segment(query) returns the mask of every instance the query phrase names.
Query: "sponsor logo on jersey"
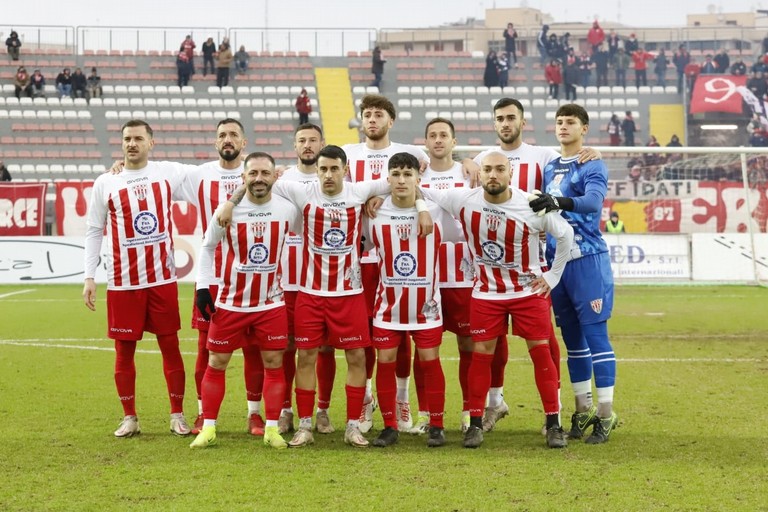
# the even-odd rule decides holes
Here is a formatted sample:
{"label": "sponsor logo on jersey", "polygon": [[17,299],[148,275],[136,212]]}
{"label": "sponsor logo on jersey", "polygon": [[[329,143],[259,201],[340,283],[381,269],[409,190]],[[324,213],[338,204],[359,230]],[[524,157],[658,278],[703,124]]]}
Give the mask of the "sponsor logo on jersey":
{"label": "sponsor logo on jersey", "polygon": [[265,232],[267,228],[267,222],[254,222],[249,224],[249,227],[255,238],[263,238]]}
{"label": "sponsor logo on jersey", "polygon": [[394,268],[395,272],[401,276],[407,277],[411,275],[415,272],[417,265],[416,259],[411,253],[404,252],[397,255],[394,260]]}
{"label": "sponsor logo on jersey", "polygon": [[373,342],[378,343],[384,343],[389,341],[389,337],[387,336],[380,337],[376,336],[373,337]]}
{"label": "sponsor logo on jersey", "polygon": [[142,200],[146,199],[148,191],[148,184],[144,183],[140,183],[135,185],[131,187],[131,191],[138,200]]}
{"label": "sponsor logo on jersey", "polygon": [[135,231],[142,235],[148,235],[154,232],[158,226],[158,221],[155,215],[147,211],[142,211],[136,216],[133,223]]}
{"label": "sponsor logo on jersey", "polygon": [[127,184],[130,184],[139,182],[144,181],[148,181],[148,178],[146,177],[142,177],[140,178],[132,179],[127,181]]}
{"label": "sponsor logo on jersey", "polygon": [[297,336],[294,338],[295,342],[301,343],[305,343],[309,342],[309,337],[299,337]]}
{"label": "sponsor logo on jersey", "polygon": [[494,261],[498,261],[502,259],[504,255],[504,248],[500,245],[494,241],[487,241],[482,244],[482,251],[490,260]]}
{"label": "sponsor logo on jersey", "polygon": [[216,345],[227,345],[229,341],[225,340],[217,340],[209,337],[208,339],[208,343]]}
{"label": "sponsor logo on jersey", "polygon": [[592,309],[596,314],[600,314],[602,310],[603,305],[603,301],[601,297],[600,299],[597,299],[590,301],[590,305]]}
{"label": "sponsor logo on jersey", "polygon": [[267,338],[269,341],[278,340],[282,340],[287,339],[287,336],[285,335],[279,335],[275,336],[271,335],[268,335]]}
{"label": "sponsor logo on jersey", "polygon": [[345,243],[346,239],[346,234],[341,229],[335,228],[331,228],[324,233],[323,238],[325,244],[331,247],[336,248],[341,247]]}
{"label": "sponsor logo on jersey", "polygon": [[268,217],[272,216],[272,212],[250,212],[249,214],[248,212],[248,217]]}
{"label": "sponsor logo on jersey", "polygon": [[496,231],[498,228],[501,222],[501,218],[499,216],[492,214],[488,214],[486,217],[486,222],[490,231]]}
{"label": "sponsor logo on jersey", "polygon": [[109,332],[122,333],[133,333],[133,329],[129,328],[123,328],[111,327]]}
{"label": "sponsor logo on jersey", "polygon": [[396,227],[396,231],[398,235],[401,240],[408,240],[410,237],[412,227],[411,224],[397,224]]}
{"label": "sponsor logo on jersey", "polygon": [[260,264],[264,263],[267,259],[269,255],[269,251],[266,245],[260,243],[252,245],[249,249],[248,254],[248,258],[250,262],[256,264]]}
{"label": "sponsor logo on jersey", "polygon": [[343,337],[338,338],[341,343],[360,341],[362,341],[362,336],[358,335],[355,336]]}
{"label": "sponsor logo on jersey", "polygon": [[481,335],[486,334],[486,330],[482,328],[480,329],[471,329],[470,332],[471,335]]}

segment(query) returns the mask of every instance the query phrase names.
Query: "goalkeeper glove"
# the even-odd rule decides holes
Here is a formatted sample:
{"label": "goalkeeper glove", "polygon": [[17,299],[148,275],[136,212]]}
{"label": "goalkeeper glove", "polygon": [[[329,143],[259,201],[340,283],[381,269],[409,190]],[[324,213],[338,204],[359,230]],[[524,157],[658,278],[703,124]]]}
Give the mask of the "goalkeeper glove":
{"label": "goalkeeper glove", "polygon": [[211,294],[208,288],[196,289],[195,304],[198,310],[205,320],[209,321],[212,314],[216,311]]}
{"label": "goalkeeper glove", "polygon": [[535,189],[528,197],[529,204],[534,212],[541,216],[553,211],[564,210],[569,211],[573,209],[573,201],[571,198],[563,197],[556,197],[550,194],[543,193]]}

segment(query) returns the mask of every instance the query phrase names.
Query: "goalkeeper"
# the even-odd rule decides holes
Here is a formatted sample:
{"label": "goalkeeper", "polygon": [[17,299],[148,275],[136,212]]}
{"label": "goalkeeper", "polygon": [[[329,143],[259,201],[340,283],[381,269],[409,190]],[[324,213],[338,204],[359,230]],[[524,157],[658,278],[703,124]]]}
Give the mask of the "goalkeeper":
{"label": "goalkeeper", "polygon": [[[584,437],[586,429],[592,425],[592,433],[585,439],[588,444],[600,444],[607,441],[618,420],[613,408],[614,387],[616,374],[616,359],[608,336],[607,325],[613,306],[614,286],[607,245],[599,231],[603,200],[607,192],[607,168],[602,160],[594,160],[579,164],[576,156],[589,129],[589,117],[584,108],[575,104],[566,104],[557,109],[555,133],[561,146],[561,156],[546,165],[543,178],[544,193],[536,191],[529,197],[531,208],[541,215],[558,210],[574,229],[574,240],[570,260],[567,264],[559,285],[552,290],[552,302],[557,324],[560,328],[568,353],[567,365],[575,397],[576,411],[573,415],[569,439],[579,439]],[[548,236],[546,255],[550,265],[554,256],[555,240]],[[593,373],[597,392],[597,408],[592,404],[592,379]]]}

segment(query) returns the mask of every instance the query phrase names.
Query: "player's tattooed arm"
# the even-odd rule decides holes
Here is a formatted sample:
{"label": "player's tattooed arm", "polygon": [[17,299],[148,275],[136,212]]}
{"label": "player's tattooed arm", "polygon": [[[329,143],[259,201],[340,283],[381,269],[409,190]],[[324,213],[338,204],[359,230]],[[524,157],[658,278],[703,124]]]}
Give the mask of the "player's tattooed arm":
{"label": "player's tattooed arm", "polygon": [[225,203],[222,205],[217,219],[220,226],[226,228],[231,224],[232,218],[232,212],[235,206],[239,204],[245,196],[246,190],[245,185],[240,185]]}

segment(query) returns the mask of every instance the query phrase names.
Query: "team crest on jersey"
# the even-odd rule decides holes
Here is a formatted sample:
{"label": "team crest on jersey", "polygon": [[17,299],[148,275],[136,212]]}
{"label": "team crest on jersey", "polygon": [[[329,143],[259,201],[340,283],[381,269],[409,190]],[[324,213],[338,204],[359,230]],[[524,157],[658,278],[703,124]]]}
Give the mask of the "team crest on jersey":
{"label": "team crest on jersey", "polygon": [[373,176],[379,176],[384,168],[385,164],[384,160],[371,160],[368,162],[370,170]]}
{"label": "team crest on jersey", "polygon": [[443,182],[438,182],[433,185],[434,189],[439,190],[446,190],[454,187],[449,183]]}
{"label": "team crest on jersey", "polygon": [[240,185],[241,184],[239,181],[233,180],[229,180],[224,182],[223,182],[226,195],[228,198],[231,197]]}
{"label": "team crest on jersey", "polygon": [[501,219],[498,215],[490,214],[486,216],[486,222],[490,231],[496,231],[501,223]]}
{"label": "team crest on jersey", "polygon": [[555,174],[551,183],[553,185],[558,188],[559,188],[560,184],[562,181],[565,175],[563,174]]}
{"label": "team crest on jersey", "polygon": [[140,184],[132,185],[131,190],[134,196],[139,200],[145,200],[147,196],[149,186],[145,183]]}
{"label": "team crest on jersey", "polygon": [[267,222],[255,222],[249,224],[250,229],[253,234],[254,238],[263,238],[265,232],[267,228]]}
{"label": "team crest on jersey", "polygon": [[416,259],[411,253],[404,252],[397,255],[394,260],[394,268],[395,272],[401,276],[406,277],[412,275],[415,271],[417,267]]}
{"label": "team crest on jersey", "polygon": [[396,227],[396,231],[398,235],[401,240],[408,240],[410,237],[412,226],[409,224],[397,224]]}
{"label": "team crest on jersey", "polygon": [[266,245],[260,243],[252,245],[249,249],[248,254],[248,258],[251,263],[256,264],[260,264],[264,263],[267,259],[269,255],[269,251]]}
{"label": "team crest on jersey", "polygon": [[592,309],[595,313],[600,314],[602,310],[603,304],[603,300],[602,298],[600,299],[596,299],[591,301],[590,304]]}
{"label": "team crest on jersey", "polygon": [[341,210],[337,208],[329,208],[325,210],[325,214],[329,217],[332,222],[340,222],[342,219],[343,213],[342,215],[342,210]]}

